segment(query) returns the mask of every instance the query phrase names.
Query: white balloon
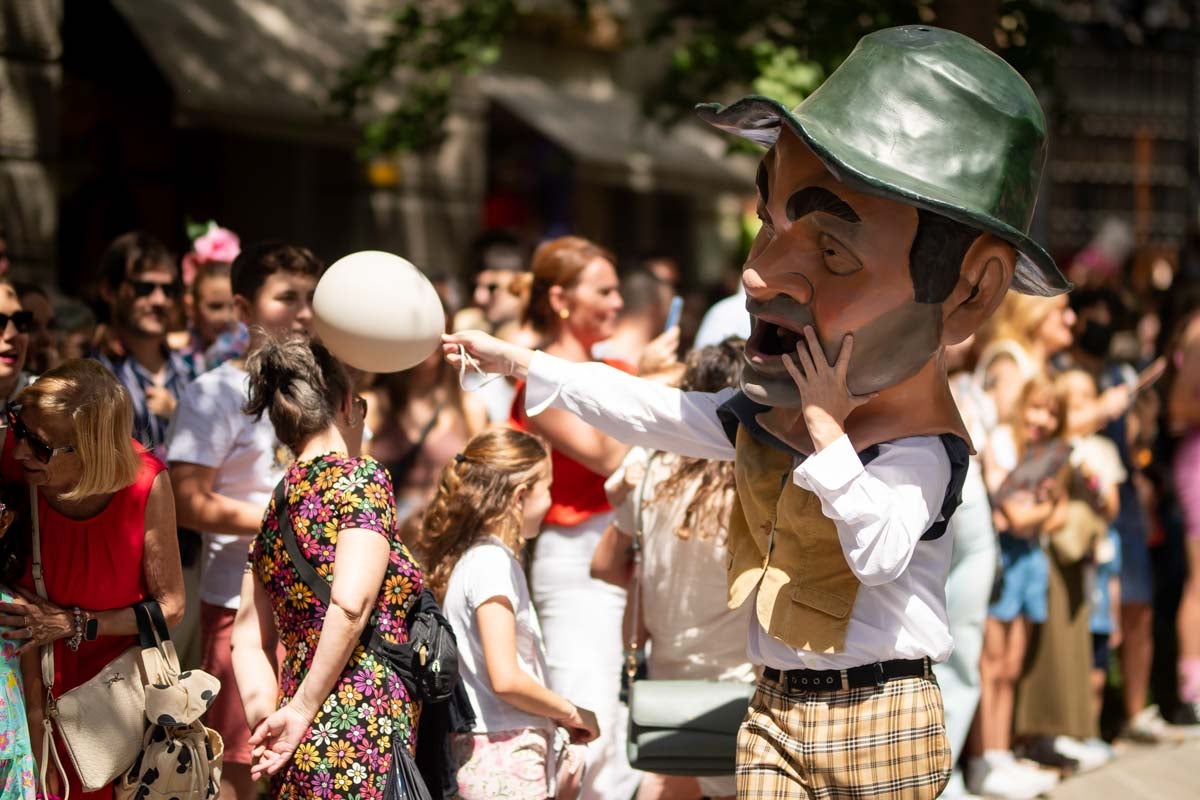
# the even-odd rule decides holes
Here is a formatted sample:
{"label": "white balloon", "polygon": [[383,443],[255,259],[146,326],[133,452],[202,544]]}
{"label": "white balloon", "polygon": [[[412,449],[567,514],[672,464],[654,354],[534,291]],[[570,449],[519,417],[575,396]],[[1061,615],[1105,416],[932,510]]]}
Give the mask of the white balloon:
{"label": "white balloon", "polygon": [[393,372],[411,368],[431,355],[439,345],[445,326],[445,315],[439,296],[430,281],[409,261],[390,253],[379,251],[360,251],[343,257],[331,265],[318,282],[313,299],[314,326],[317,334],[334,355],[351,366],[370,372]]}

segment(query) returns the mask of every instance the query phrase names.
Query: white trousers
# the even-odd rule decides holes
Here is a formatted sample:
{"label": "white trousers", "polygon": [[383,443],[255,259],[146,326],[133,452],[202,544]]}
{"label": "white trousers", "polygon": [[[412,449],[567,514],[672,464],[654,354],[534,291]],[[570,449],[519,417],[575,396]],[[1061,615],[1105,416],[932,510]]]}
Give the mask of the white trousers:
{"label": "white trousers", "polygon": [[641,776],[629,766],[626,753],[628,715],[626,707],[619,702],[620,671],[622,667],[625,591],[590,577],[590,562],[601,536],[612,515],[607,513],[595,515],[578,525],[567,528],[545,526],[538,539],[531,567],[531,592],[545,638],[549,687],[580,707],[592,710],[598,718],[600,737],[587,746],[587,766],[581,800],[625,800],[634,794]]}

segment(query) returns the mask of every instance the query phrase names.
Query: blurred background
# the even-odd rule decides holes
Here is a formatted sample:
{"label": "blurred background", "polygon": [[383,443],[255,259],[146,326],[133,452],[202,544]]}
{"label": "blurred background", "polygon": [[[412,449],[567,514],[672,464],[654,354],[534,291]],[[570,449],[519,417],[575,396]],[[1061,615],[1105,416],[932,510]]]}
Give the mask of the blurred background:
{"label": "blurred background", "polygon": [[730,288],[745,240],[754,156],[729,152],[730,143],[687,118],[695,101],[729,101],[750,90],[799,101],[839,62],[864,32],[919,20],[968,33],[1001,53],[1038,88],[1054,129],[1033,233],[1066,265],[1105,229],[1100,245],[1138,294],[1161,295],[1199,269],[1187,256],[1198,210],[1196,32],[1200,3],[1171,0],[904,2],[655,2],[555,0],[395,3],[382,0],[4,0],[0,13],[0,217],[15,275],[77,292],[111,237],[134,227],[154,233],[180,252],[188,248],[185,220],[219,219],[250,241],[269,235],[306,242],[326,260],[366,246],[394,250],[436,275],[460,273],[473,238],[486,228],[506,227],[531,242],[570,231],[604,242],[623,259],[664,252],[679,261],[684,286],[718,295]]}

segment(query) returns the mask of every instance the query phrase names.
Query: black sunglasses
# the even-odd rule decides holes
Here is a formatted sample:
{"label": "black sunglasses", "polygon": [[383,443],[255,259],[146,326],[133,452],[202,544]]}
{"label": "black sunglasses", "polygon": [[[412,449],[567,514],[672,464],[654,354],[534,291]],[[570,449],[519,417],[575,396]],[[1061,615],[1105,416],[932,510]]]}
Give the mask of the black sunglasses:
{"label": "black sunglasses", "polygon": [[43,464],[48,464],[55,455],[75,452],[74,446],[53,447],[35,434],[30,431],[20,418],[21,405],[10,403],[7,407],[6,412],[9,426],[12,430],[16,441],[19,442],[23,441],[27,442],[34,457]]}
{"label": "black sunglasses", "polygon": [[32,311],[24,310],[8,314],[4,314],[0,313],[0,336],[6,331],[10,321],[14,326],[19,334],[27,333],[32,329],[34,322],[34,316]]}
{"label": "black sunglasses", "polygon": [[159,282],[135,280],[131,280],[130,283],[136,297],[141,298],[151,296],[156,289],[161,290],[167,299],[175,299],[179,294],[180,288],[177,283],[171,282],[165,283]]}

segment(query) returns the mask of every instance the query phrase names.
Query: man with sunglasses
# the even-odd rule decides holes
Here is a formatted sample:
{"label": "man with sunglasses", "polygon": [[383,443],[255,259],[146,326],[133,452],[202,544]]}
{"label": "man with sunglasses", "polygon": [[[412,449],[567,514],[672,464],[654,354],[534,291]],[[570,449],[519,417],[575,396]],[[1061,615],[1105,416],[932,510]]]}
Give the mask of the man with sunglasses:
{"label": "man with sunglasses", "polygon": [[177,266],[173,257],[161,241],[143,232],[131,232],[118,237],[107,248],[100,262],[101,295],[109,310],[109,330],[105,343],[91,355],[115,374],[130,394],[134,408],[134,432],[136,439],[165,461],[165,441],[170,418],[183,391],[196,375],[182,356],[168,348],[167,335],[181,288]]}

